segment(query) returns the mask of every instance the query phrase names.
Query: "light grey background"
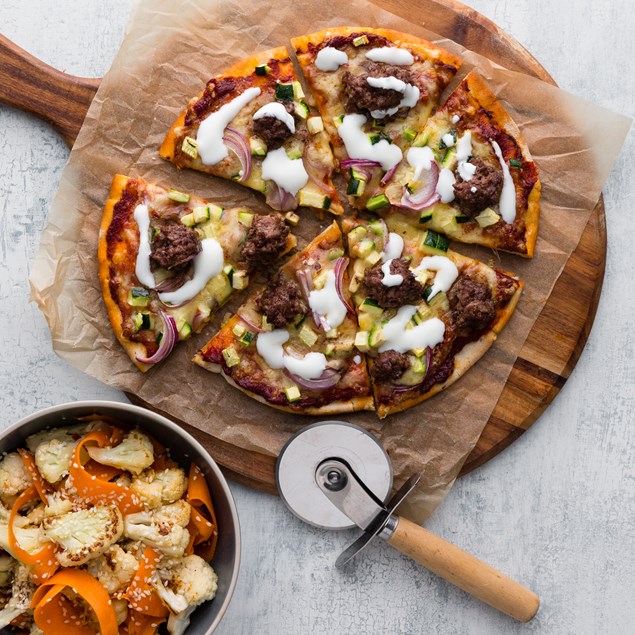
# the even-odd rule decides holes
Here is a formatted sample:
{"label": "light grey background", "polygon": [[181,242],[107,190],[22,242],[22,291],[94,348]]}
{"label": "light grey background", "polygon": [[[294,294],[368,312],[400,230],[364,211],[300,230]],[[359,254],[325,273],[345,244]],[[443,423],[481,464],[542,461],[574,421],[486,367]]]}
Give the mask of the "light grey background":
{"label": "light grey background", "polygon": [[[447,585],[382,544],[370,549],[351,574],[342,574],[332,567],[335,558],[355,535],[327,533],[306,526],[289,514],[278,499],[232,484],[242,523],[244,552],[242,569],[233,602],[218,632],[222,634],[302,635],[307,634],[495,634],[528,633],[610,635],[635,634],[635,356],[633,272],[635,268],[633,159],[635,136],[632,132],[605,189],[609,249],[604,290],[592,334],[575,372],[555,402],[527,434],[489,464],[460,480],[426,526],[537,590],[544,604],[531,624],[519,625]],[[68,151],[61,140],[44,122],[0,105],[0,408],[3,427],[39,408],[66,401],[88,398],[125,399],[121,395],[66,365],[52,353],[49,333],[43,317],[29,299],[27,278]],[[635,58],[633,4],[629,1],[563,0],[505,1],[469,0],[469,4],[513,35],[537,57],[563,88],[623,114],[633,116],[635,99],[632,62]],[[27,0],[0,1],[0,31],[38,57],[60,69],[77,75],[102,76],[116,53],[133,0]]]}

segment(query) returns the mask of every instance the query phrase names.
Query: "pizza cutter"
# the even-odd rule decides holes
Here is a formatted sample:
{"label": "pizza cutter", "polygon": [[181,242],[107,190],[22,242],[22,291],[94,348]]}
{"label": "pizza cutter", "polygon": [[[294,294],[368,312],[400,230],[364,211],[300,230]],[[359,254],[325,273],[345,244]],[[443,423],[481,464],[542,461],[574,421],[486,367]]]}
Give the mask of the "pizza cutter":
{"label": "pizza cutter", "polygon": [[311,525],[326,529],[346,529],[358,526],[364,533],[337,558],[336,567],[343,567],[378,537],[454,585],[519,621],[528,622],[537,612],[540,601],[536,594],[476,558],[412,522],[395,514],[395,510],[419,482],[420,476],[414,475],[390,498],[392,483],[392,466],[384,448],[370,433],[353,424],[337,421],[324,421],[306,427],[290,438],[279,455],[276,467],[276,482],[281,497],[293,514]]}

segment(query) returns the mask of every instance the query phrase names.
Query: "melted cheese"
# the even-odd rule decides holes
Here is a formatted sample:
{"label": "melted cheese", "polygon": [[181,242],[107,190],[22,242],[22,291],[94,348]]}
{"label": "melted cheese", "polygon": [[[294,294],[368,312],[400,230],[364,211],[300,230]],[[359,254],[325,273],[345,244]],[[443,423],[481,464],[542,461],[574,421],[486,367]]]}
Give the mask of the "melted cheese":
{"label": "melted cheese", "polygon": [[388,171],[400,162],[403,157],[401,149],[395,144],[390,144],[385,138],[373,145],[368,136],[362,129],[368,118],[360,114],[347,114],[338,129],[338,134],[343,141],[350,158],[371,160],[379,163],[385,171]]}
{"label": "melted cheese", "polygon": [[291,133],[295,133],[295,123],[292,115],[288,113],[283,104],[279,102],[272,102],[263,106],[253,115],[253,119],[256,120],[266,117],[272,117],[281,121],[285,124]]}
{"label": "melted cheese", "polygon": [[136,259],[135,273],[137,278],[142,285],[151,289],[155,287],[155,280],[150,265],[150,257],[151,249],[149,239],[149,231],[150,223],[148,206],[144,205],[137,205],[134,211],[134,217],[139,229],[139,247]]}
{"label": "melted cheese", "polygon": [[299,190],[307,184],[309,178],[301,159],[290,159],[286,153],[285,149],[282,147],[268,153],[262,164],[262,178],[265,180],[271,180],[275,182],[277,186],[292,195],[295,196]]}
{"label": "melted cheese", "polygon": [[224,264],[224,256],[223,251],[219,243],[214,238],[206,238],[201,241],[201,251],[195,258],[193,262],[194,272],[192,279],[189,280],[178,289],[171,292],[159,293],[159,299],[165,304],[178,305],[189,301],[205,288],[210,279],[218,275],[222,272]]}
{"label": "melted cheese", "polygon": [[435,346],[443,341],[445,330],[445,324],[440,319],[433,317],[412,328],[406,328],[418,308],[412,305],[404,305],[398,310],[397,315],[384,325],[382,332],[385,342],[378,348],[379,352],[394,350],[401,353],[405,353],[417,349]]}
{"label": "melted cheese", "polygon": [[325,72],[337,70],[340,66],[348,63],[348,57],[346,53],[333,47],[325,47],[318,52],[315,60],[315,64],[318,69]]}
{"label": "melted cheese", "polygon": [[400,66],[411,65],[415,62],[413,55],[407,50],[396,47],[379,47],[371,50],[366,53],[366,57],[372,61],[385,63]]}
{"label": "melted cheese", "polygon": [[228,150],[223,141],[224,132],[229,123],[237,116],[242,108],[255,98],[261,94],[261,88],[253,87],[248,89],[236,98],[225,104],[218,110],[212,113],[202,121],[199,127],[196,140],[198,145],[198,153],[201,160],[205,165],[215,165],[228,156]]}
{"label": "melted cheese", "polygon": [[347,312],[346,307],[340,298],[337,292],[335,275],[333,271],[329,271],[323,288],[319,290],[312,290],[309,295],[309,304],[311,309],[322,317],[327,322],[330,329],[337,328],[344,320]]}

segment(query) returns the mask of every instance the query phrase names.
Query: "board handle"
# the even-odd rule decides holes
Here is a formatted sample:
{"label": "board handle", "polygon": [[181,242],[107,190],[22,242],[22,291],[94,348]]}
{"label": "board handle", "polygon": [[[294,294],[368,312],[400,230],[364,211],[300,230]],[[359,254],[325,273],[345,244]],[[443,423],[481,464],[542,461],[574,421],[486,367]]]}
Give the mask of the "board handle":
{"label": "board handle", "polygon": [[526,622],[532,619],[538,610],[540,602],[539,597],[530,590],[480,560],[407,519],[400,517],[394,532],[388,540],[389,544],[457,587],[519,621]]}
{"label": "board handle", "polygon": [[37,115],[52,124],[71,148],[81,127],[91,102],[99,86],[100,80],[76,77],[59,71],[37,59],[7,38],[0,34],[0,101]]}

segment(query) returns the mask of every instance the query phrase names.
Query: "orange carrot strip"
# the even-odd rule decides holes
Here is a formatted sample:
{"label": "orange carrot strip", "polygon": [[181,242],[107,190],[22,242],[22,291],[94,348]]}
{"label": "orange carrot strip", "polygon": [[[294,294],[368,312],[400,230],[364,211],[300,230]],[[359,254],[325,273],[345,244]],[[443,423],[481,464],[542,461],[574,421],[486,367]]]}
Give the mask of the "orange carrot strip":
{"label": "orange carrot strip", "polygon": [[47,635],[55,635],[71,633],[79,635],[92,634],[92,629],[68,623],[66,615],[72,606],[68,599],[59,593],[68,585],[81,597],[87,602],[94,612],[99,623],[101,635],[118,635],[118,627],[115,612],[108,594],[102,585],[92,576],[85,571],[77,569],[63,569],[55,574],[50,580],[39,587],[34,594],[31,605],[34,610],[34,620],[38,627]]}
{"label": "orange carrot strip", "polygon": [[208,485],[202,471],[193,462],[190,467],[186,499],[192,505],[191,524],[195,527],[197,535],[194,540],[194,545],[201,545],[195,551],[206,560],[211,560],[214,553],[218,536],[218,527]]}
{"label": "orange carrot strip", "polygon": [[81,451],[88,442],[96,442],[99,447],[109,446],[109,436],[100,430],[88,434],[78,443],[74,452],[69,477],[65,485],[71,491],[76,490],[77,496],[93,504],[113,502],[117,505],[122,514],[125,515],[141,511],[144,507],[139,497],[126,487],[111,483],[92,474],[87,471],[81,461]]}
{"label": "orange carrot strip", "polygon": [[154,635],[161,623],[166,621],[166,617],[158,617],[150,615],[146,615],[138,611],[133,610],[129,610],[128,618],[126,623],[128,635]]}
{"label": "orange carrot strip", "polygon": [[83,466],[86,472],[100,480],[109,481],[120,475],[125,473],[125,471],[121,469],[101,464],[90,458]]}
{"label": "orange carrot strip", "polygon": [[35,463],[34,456],[32,453],[25,449],[20,448],[18,451],[38,493],[40,499],[46,504],[47,502],[47,493],[53,491],[53,487],[43,479]]}
{"label": "orange carrot strip", "polygon": [[12,551],[14,556],[24,564],[29,565],[33,565],[32,575],[33,581],[37,584],[41,584],[51,577],[55,571],[59,568],[59,564],[55,556],[56,548],[55,544],[51,542],[47,544],[38,552],[33,554],[21,548],[16,538],[13,525],[16,517],[23,506],[39,498],[36,488],[33,484],[23,492],[16,500],[10,512],[7,529],[9,545]]}
{"label": "orange carrot strip", "polygon": [[150,580],[156,570],[156,566],[159,561],[160,553],[147,545],[145,549],[136,573],[128,588],[123,596],[128,602],[131,609],[153,617],[166,617],[168,614],[168,610],[163,604],[154,587],[150,584]]}
{"label": "orange carrot strip", "polygon": [[154,461],[150,467],[156,471],[162,471],[169,468],[178,467],[178,464],[169,458],[166,448],[152,436],[147,435],[151,442],[153,447]]}

